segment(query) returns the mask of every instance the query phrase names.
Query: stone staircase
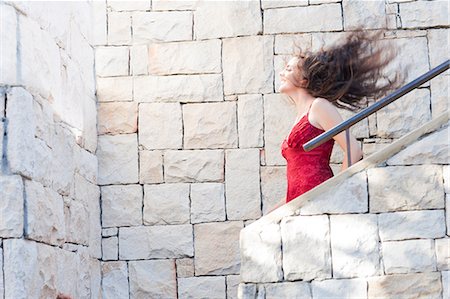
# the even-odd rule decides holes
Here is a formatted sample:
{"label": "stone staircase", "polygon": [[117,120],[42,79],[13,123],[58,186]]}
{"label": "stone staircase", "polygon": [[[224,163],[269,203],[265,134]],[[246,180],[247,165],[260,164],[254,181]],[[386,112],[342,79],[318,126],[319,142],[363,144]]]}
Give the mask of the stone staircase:
{"label": "stone staircase", "polygon": [[320,185],[241,230],[240,240],[241,256],[241,282],[238,289],[238,298],[450,298],[450,151],[449,110],[379,151],[362,160]]}

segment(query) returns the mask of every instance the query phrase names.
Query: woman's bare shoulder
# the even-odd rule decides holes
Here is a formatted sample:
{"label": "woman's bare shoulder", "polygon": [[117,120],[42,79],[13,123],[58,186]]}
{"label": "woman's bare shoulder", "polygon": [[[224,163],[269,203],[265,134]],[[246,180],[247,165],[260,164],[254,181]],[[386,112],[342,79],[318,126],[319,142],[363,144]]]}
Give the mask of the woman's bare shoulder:
{"label": "woman's bare shoulder", "polygon": [[343,120],[338,110],[331,102],[326,99],[318,97],[314,101],[311,107],[311,116],[310,121],[316,126],[322,129],[327,128],[336,124]]}

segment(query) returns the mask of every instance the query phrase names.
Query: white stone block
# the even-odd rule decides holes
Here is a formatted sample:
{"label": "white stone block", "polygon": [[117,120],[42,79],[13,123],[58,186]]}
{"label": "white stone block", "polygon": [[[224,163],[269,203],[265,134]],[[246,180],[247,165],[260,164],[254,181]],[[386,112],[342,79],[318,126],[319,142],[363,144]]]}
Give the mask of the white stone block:
{"label": "white stone block", "polygon": [[121,46],[117,47],[97,47],[95,51],[95,58],[96,72],[97,76],[103,77],[116,76],[127,76],[129,73],[129,48],[125,46]]}
{"label": "white stone block", "polygon": [[186,298],[190,297],[199,298],[209,298],[226,299],[226,293],[225,276],[212,276],[210,277],[198,277],[178,278],[178,294],[179,298]]}
{"label": "white stone block", "polygon": [[285,203],[287,183],[286,176],[286,167],[276,167],[266,166],[260,168],[261,181],[261,185],[262,205],[263,215],[267,214],[278,203],[283,200]]}
{"label": "white stone block", "polygon": [[227,299],[237,299],[238,290],[238,286],[240,282],[240,276],[238,275],[230,275],[226,276],[226,284],[227,294],[226,292]]}
{"label": "white stone block", "polygon": [[164,179],[163,178],[163,157],[161,151],[139,151],[139,182],[142,184],[163,183]]}
{"label": "white stone block", "polygon": [[132,39],[131,32],[131,14],[123,12],[108,12],[108,45],[125,45],[130,44]]}
{"label": "white stone block", "polygon": [[218,183],[200,183],[198,184],[191,184],[190,198],[191,200],[191,223],[196,223],[220,221],[224,221],[226,217],[225,212],[225,203],[224,184]]}
{"label": "white stone block", "polygon": [[[445,47],[441,45],[447,45],[450,39],[449,32],[445,27],[440,29],[427,29],[428,42],[430,61],[431,69],[437,66],[445,61],[450,58],[450,55]],[[448,70],[443,74],[449,74],[450,72]],[[438,76],[441,77],[442,75]]]}
{"label": "white stone block", "polygon": [[283,256],[283,271],[285,280],[303,280],[308,281],[318,279],[331,278],[331,259],[330,242],[329,219],[325,214],[320,216],[300,216],[283,218],[281,222],[281,232]]}
{"label": "white stone block", "polygon": [[[265,291],[265,295],[267,299],[274,298],[272,299],[279,298],[312,298],[310,284],[306,282],[300,281],[294,282],[286,282],[266,284],[264,286]],[[257,293],[260,294],[260,292]]]}
{"label": "white stone block", "polygon": [[447,239],[439,239],[435,240],[436,259],[437,261],[437,268],[439,271],[446,270],[450,270],[450,238],[445,238]]}
{"label": "white stone block", "polygon": [[447,235],[450,236],[450,194],[446,194],[445,202],[446,218]]}
{"label": "white stone block", "polygon": [[344,26],[344,30],[351,30],[355,29],[359,26],[361,26],[365,29],[373,29],[386,28],[386,24],[385,3],[381,1],[350,1],[352,0],[346,1],[342,1],[343,7]]}
{"label": "white stone block", "polygon": [[102,228],[102,236],[104,237],[108,237],[117,236],[118,232],[118,228],[116,227],[112,228]]}
{"label": "white stone block", "polygon": [[334,215],[330,216],[331,226],[331,243],[333,270],[333,276],[336,278],[346,278],[375,276],[381,274],[380,258],[379,253],[379,243],[377,223],[377,215],[356,214],[354,215]]}
{"label": "white stone block", "polygon": [[194,275],[194,262],[193,258],[183,258],[181,259],[177,259],[176,262],[176,266],[177,276],[178,278],[189,277],[193,277]]}
{"label": "white stone block", "polygon": [[263,129],[264,125],[263,114],[263,101],[261,95],[240,95],[238,101],[238,123],[239,145],[240,148],[263,147]]}
{"label": "white stone block", "polygon": [[353,279],[334,279],[319,281],[314,281],[311,283],[312,293],[312,298],[356,298],[367,299],[367,280],[359,278]]}
{"label": "white stone block", "polygon": [[61,124],[55,126],[54,134],[52,138],[53,142],[52,147],[52,159],[50,160],[51,168],[52,188],[62,195],[73,195],[74,173],[75,165],[74,161],[75,137],[69,128]]}
{"label": "white stone block", "polygon": [[[247,298],[256,298],[257,292],[257,284],[249,283],[240,283],[238,286],[238,290],[237,297],[238,299]],[[265,292],[264,295],[265,297]]]}
{"label": "white stone block", "polygon": [[21,176],[0,176],[0,199],[1,197],[0,206],[0,238],[22,237],[23,233],[23,229],[24,225],[23,221],[24,217],[23,190],[23,184]]}
{"label": "white stone block", "polygon": [[130,62],[131,74],[134,75],[148,75],[149,58],[147,45],[133,45],[130,49]]}
{"label": "white stone block", "polygon": [[105,78],[97,77],[97,98],[99,102],[108,102],[133,101],[132,91],[133,92],[133,77],[113,77]]}
{"label": "white stone block", "polygon": [[181,11],[188,10],[195,10],[200,0],[173,1],[159,0],[152,0],[152,11],[162,11],[183,10]]}
{"label": "white stone block", "polygon": [[116,236],[112,236],[114,237],[102,238],[102,259],[103,261],[114,260],[118,260],[118,239]]}
{"label": "white stone block", "polygon": [[106,227],[127,226],[142,225],[142,219],[143,191],[141,185],[118,185],[114,186],[105,186],[101,187],[102,222],[102,226]]}
{"label": "white stone block", "polygon": [[1,43],[0,46],[0,61],[2,62],[2,66],[0,70],[0,84],[8,85],[12,85],[16,84],[17,80],[17,57],[16,53],[17,49],[17,36],[16,32],[17,28],[17,16],[15,10],[12,6],[2,4],[1,3],[0,8],[2,15],[0,22],[0,26],[2,29],[0,32]]}
{"label": "white stone block", "polygon": [[94,153],[97,147],[97,138],[98,134],[97,129],[97,102],[94,100],[86,97],[84,102],[83,111],[83,117],[82,146],[87,150]]}
{"label": "white stone block", "polygon": [[[303,50],[311,47],[312,34],[307,33],[303,33],[299,34],[288,34],[276,35],[275,38],[274,54],[278,54],[293,55],[296,50],[295,44],[302,47]],[[285,66],[284,63],[279,67],[283,68]],[[275,74],[279,74],[276,71]]]}
{"label": "white stone block", "polygon": [[74,146],[74,166],[75,172],[81,175],[90,182],[95,184],[97,180],[98,172],[98,163],[97,156],[85,150],[78,146]]}
{"label": "white stone block", "polygon": [[89,213],[89,229],[90,227],[89,236],[89,248],[90,256],[94,258],[100,259],[101,257],[101,223],[100,195],[100,191],[98,186],[92,184],[90,193],[92,193],[92,197],[89,198],[88,206],[87,206]]}
{"label": "white stone block", "polygon": [[429,272],[436,271],[436,261],[434,255],[434,241],[427,239],[425,240],[412,240],[389,242],[383,242],[382,245],[384,268],[386,274],[422,272]]}
{"label": "white stone block", "polygon": [[152,2],[148,0],[130,1],[123,1],[109,0],[107,1],[109,9],[110,8],[114,11],[143,11],[150,10],[151,3]]}
{"label": "white stone block", "polygon": [[[3,271],[0,271],[0,292],[1,294],[5,294],[4,291],[4,282]],[[1,247],[0,250],[0,265],[1,269],[5,269],[3,267],[3,251]]]}
{"label": "white stone block", "polygon": [[431,106],[432,115],[433,120],[443,113],[445,113],[450,107],[448,95],[450,91],[449,89],[450,81],[450,75],[446,74],[442,74],[436,77],[430,81],[431,95],[431,100],[432,108]]}
{"label": "white stone block", "polygon": [[449,3],[446,1],[431,1],[427,2],[420,1],[416,2],[408,2],[399,4],[400,15],[402,22],[402,28],[424,28],[438,26],[448,26],[449,22],[448,15],[449,7]]}
{"label": "white stone block", "polygon": [[441,273],[442,277],[443,293],[443,297],[441,298],[449,298],[450,296],[450,271],[442,271]]}
{"label": "white stone block", "polygon": [[341,2],[341,0],[309,0],[309,4],[312,5],[323,4],[332,3]]}
{"label": "white stone block", "polygon": [[289,7],[308,6],[308,1],[306,0],[292,0],[286,1],[262,0],[261,3],[261,8],[265,10],[265,9],[276,8]]}
{"label": "white stone block", "polygon": [[66,235],[65,240],[67,242],[89,246],[89,214],[88,207],[84,205],[84,201],[76,200],[69,198],[64,198],[64,205],[65,227],[65,231]]}
{"label": "white stone block", "polygon": [[108,134],[112,135],[130,133],[135,133],[137,130],[137,121],[138,107],[137,103],[133,102],[115,102],[111,103],[99,103],[98,108],[98,135]]}
{"label": "white stone block", "polygon": [[129,297],[128,272],[127,265],[126,261],[117,261],[113,262],[106,262],[102,263],[102,296],[105,298],[124,298]]}
{"label": "white stone block", "polygon": [[106,1],[94,1],[91,3],[92,7],[92,13],[93,17],[92,22],[93,29],[92,38],[92,45],[95,46],[102,45],[106,45],[107,41],[107,18]]}

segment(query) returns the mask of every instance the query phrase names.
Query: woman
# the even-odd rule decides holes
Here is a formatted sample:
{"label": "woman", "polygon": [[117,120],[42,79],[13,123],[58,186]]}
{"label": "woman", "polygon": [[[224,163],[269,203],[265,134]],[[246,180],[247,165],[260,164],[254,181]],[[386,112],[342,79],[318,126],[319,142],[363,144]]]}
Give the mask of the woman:
{"label": "woman", "polygon": [[[330,158],[335,140],[344,152],[344,159],[342,164],[341,171],[348,168],[346,136],[344,131],[309,152],[305,152],[302,147],[305,143],[342,122],[343,120],[336,107],[350,110],[354,112],[367,107],[368,97],[376,99],[384,95],[388,91],[398,88],[401,79],[399,74],[396,74],[393,82],[387,81],[385,85],[380,85],[378,80],[381,76],[380,71],[393,57],[396,53],[389,48],[374,48],[374,42],[385,32],[381,30],[372,35],[359,28],[349,34],[343,43],[325,50],[323,46],[318,52],[302,51],[298,45],[299,51],[288,62],[280,75],[281,83],[279,87],[279,92],[287,95],[295,104],[297,117],[289,133],[284,140],[281,147],[281,152],[287,163],[287,195],[272,210],[294,199],[332,177],[333,173],[329,165]],[[350,135],[350,142],[351,164],[361,160],[363,155],[360,146],[354,136]]]}

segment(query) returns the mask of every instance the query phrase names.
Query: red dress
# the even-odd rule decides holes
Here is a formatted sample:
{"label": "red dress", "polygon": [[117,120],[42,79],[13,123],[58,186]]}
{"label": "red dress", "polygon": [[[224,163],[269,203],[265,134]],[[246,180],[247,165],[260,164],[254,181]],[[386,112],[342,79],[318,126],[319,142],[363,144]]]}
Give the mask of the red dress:
{"label": "red dress", "polygon": [[281,148],[281,152],[287,163],[287,189],[286,202],[290,201],[325,181],[333,176],[333,172],[329,164],[331,154],[334,144],[334,139],[331,139],[312,150],[306,153],[301,146],[325,131],[314,126],[309,122],[308,118],[310,106],[306,115],[301,118],[293,127],[289,135],[283,142]]}

